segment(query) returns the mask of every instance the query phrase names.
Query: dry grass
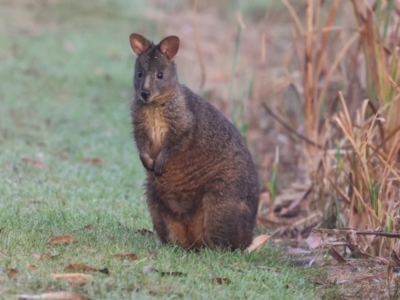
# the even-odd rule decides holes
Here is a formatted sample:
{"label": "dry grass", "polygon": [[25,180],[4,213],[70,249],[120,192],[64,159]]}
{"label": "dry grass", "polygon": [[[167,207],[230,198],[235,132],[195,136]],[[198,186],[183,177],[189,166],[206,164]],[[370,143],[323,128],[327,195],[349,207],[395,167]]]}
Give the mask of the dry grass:
{"label": "dry grass", "polygon": [[[296,48],[303,65],[302,75],[303,93],[304,132],[306,137],[321,147],[306,142],[305,151],[315,193],[317,191],[316,201],[320,203],[319,207],[330,208],[326,203],[333,203],[338,210],[336,214],[336,226],[375,230],[383,230],[389,232],[396,229],[398,206],[400,170],[399,157],[400,133],[398,73],[399,62],[397,46],[395,42],[400,24],[399,16],[391,6],[385,6],[379,1],[372,6],[365,1],[351,0],[351,4],[334,1],[328,9],[326,20],[320,20],[321,12],[324,8],[319,1],[308,0],[306,11],[306,31],[301,32],[299,28],[294,29]],[[356,28],[349,30],[341,29],[332,37],[333,23],[339,5],[353,7]],[[345,76],[351,72],[358,82],[364,83],[366,100],[360,92],[357,106],[350,104],[343,95],[348,93],[352,86]],[[388,250],[399,245],[377,237],[373,238],[375,246],[369,243],[371,254],[387,256]],[[341,80],[343,87],[334,97],[326,92],[337,80]],[[335,42],[339,39],[347,42],[343,44]]]}
{"label": "dry grass", "polygon": [[[335,233],[335,239],[344,241],[350,251],[363,257],[381,257],[380,262],[384,264],[384,276],[389,281],[387,297],[397,291],[397,281],[390,283],[393,278],[393,269],[400,267],[400,261],[395,257],[399,252],[400,242],[396,233],[400,228],[400,101],[399,51],[400,17],[400,1],[369,1],[363,0],[341,1],[327,1],[307,0],[301,9],[295,8],[287,0],[283,1],[292,20],[292,31],[293,43],[286,54],[285,66],[287,88],[294,88],[300,101],[302,117],[294,122],[279,116],[269,106],[265,107],[276,121],[285,127],[290,136],[295,135],[302,147],[296,148],[301,152],[297,167],[307,169],[305,182],[310,184],[312,191],[308,197],[298,198],[297,205],[305,203],[297,214],[302,221],[316,211],[320,213],[313,222],[297,230],[307,236],[311,227],[352,228],[351,232]],[[275,103],[275,110],[283,110]],[[362,230],[366,235],[357,234]]]}

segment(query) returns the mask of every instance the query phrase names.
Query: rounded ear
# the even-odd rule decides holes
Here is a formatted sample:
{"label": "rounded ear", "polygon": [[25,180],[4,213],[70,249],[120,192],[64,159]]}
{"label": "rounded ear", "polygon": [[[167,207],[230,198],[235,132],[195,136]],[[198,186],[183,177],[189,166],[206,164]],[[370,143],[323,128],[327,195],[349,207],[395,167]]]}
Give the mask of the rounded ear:
{"label": "rounded ear", "polygon": [[145,52],[150,46],[151,48],[151,42],[147,40],[147,39],[140,35],[135,33],[134,33],[130,35],[130,43],[132,48],[135,53],[139,56]]}
{"label": "rounded ear", "polygon": [[159,43],[159,49],[160,49],[162,53],[166,54],[169,59],[172,60],[178,52],[180,40],[179,39],[177,36],[169,36],[165,38]]}

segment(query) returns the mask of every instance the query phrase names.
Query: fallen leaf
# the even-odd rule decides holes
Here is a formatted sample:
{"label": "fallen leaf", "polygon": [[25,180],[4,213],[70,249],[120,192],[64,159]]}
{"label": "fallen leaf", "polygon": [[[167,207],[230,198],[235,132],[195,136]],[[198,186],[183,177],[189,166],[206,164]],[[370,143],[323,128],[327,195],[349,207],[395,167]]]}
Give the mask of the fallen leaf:
{"label": "fallen leaf", "polygon": [[256,267],[263,270],[274,271],[275,269],[275,268],[267,266],[258,266]]}
{"label": "fallen leaf", "polygon": [[38,267],[36,265],[32,264],[28,264],[27,267],[29,270],[36,270]]}
{"label": "fallen leaf", "polygon": [[69,235],[59,235],[61,236],[56,236],[51,238],[47,243],[49,245],[64,244],[68,244],[76,242],[75,238]]}
{"label": "fallen leaf", "polygon": [[306,242],[309,248],[311,249],[315,249],[319,247],[322,243],[322,237],[319,235],[310,235],[306,240]]}
{"label": "fallen leaf", "polygon": [[137,260],[137,255],[133,253],[129,254],[118,254],[114,255],[114,258],[124,260],[134,261]]}
{"label": "fallen leaf", "polygon": [[153,235],[154,233],[153,231],[143,228],[141,229],[139,229],[134,232],[139,233],[143,235],[148,234]]}
{"label": "fallen leaf", "polygon": [[22,158],[22,161],[27,164],[29,164],[37,168],[41,169],[48,170],[49,168],[45,163],[38,160],[27,158]]}
{"label": "fallen leaf", "polygon": [[28,300],[33,299],[42,299],[63,300],[89,300],[89,298],[82,296],[82,295],[75,292],[71,292],[61,291],[60,292],[56,292],[37,294],[38,295],[27,294],[23,294],[17,295],[15,296],[19,299],[24,299]]}
{"label": "fallen leaf", "polygon": [[107,268],[100,269],[92,267],[88,265],[84,264],[73,263],[69,263],[67,267],[64,269],[68,270],[79,271],[98,272],[105,274],[109,274],[109,272]]}
{"label": "fallen leaf", "polygon": [[257,224],[261,225],[267,228],[275,226],[275,227],[279,226],[286,225],[286,222],[284,221],[271,220],[271,219],[261,217],[257,217]]}
{"label": "fallen leaf", "polygon": [[99,269],[98,272],[108,275],[109,273],[109,272],[108,268],[102,268],[104,269]]}
{"label": "fallen leaf", "polygon": [[61,255],[59,254],[52,254],[48,252],[47,252],[43,254],[40,254],[36,253],[32,254],[32,257],[38,260],[50,260],[58,257],[59,256]]}
{"label": "fallen leaf", "polygon": [[5,273],[6,273],[9,278],[12,279],[16,277],[18,273],[18,270],[16,269],[11,268],[7,268],[3,270],[4,272]]}
{"label": "fallen leaf", "polygon": [[86,225],[82,228],[85,230],[92,230],[93,228],[93,226],[89,224],[87,225]]}
{"label": "fallen leaf", "polygon": [[386,278],[387,274],[387,272],[383,271],[385,272],[380,272],[380,273],[369,276],[364,277],[354,280],[353,283],[358,283],[363,281],[367,281],[374,280],[382,278]]}
{"label": "fallen leaf", "polygon": [[156,251],[149,251],[150,257],[151,259],[156,260],[158,256],[158,253],[160,252]]}
{"label": "fallen leaf", "polygon": [[155,270],[162,276],[184,276],[188,275],[184,273],[183,272],[175,271],[161,271]]}
{"label": "fallen leaf", "polygon": [[333,246],[332,246],[329,251],[331,256],[340,263],[346,263],[346,261],[336,250]]}
{"label": "fallen leaf", "polygon": [[304,266],[308,267],[315,266],[318,264],[316,260],[316,258],[307,258],[303,259],[291,260],[290,263],[291,266]]}
{"label": "fallen leaf", "polygon": [[186,276],[187,274],[182,272],[176,271],[160,271],[154,268],[150,268],[147,270],[146,271],[144,267],[143,272],[144,273],[148,273],[149,271],[153,271],[158,273],[162,276]]}
{"label": "fallen leaf", "polygon": [[86,225],[83,227],[79,229],[75,229],[73,232],[81,231],[86,230],[92,230],[93,228],[93,226],[89,224],[87,225]]}
{"label": "fallen leaf", "polygon": [[42,258],[42,254],[34,253],[33,252],[32,257],[38,260],[41,260]]}
{"label": "fallen leaf", "polygon": [[73,284],[79,285],[83,285],[87,283],[94,278],[93,277],[93,276],[80,273],[65,273],[63,274],[51,274],[51,277],[54,279],[61,280],[65,280],[70,283]]}
{"label": "fallen leaf", "polygon": [[400,260],[398,256],[395,251],[395,250],[392,249],[391,258],[393,259],[397,266],[400,266]]}
{"label": "fallen leaf", "polygon": [[287,254],[292,255],[309,254],[310,252],[311,251],[307,250],[301,248],[289,247],[291,246],[287,247]]}
{"label": "fallen leaf", "polygon": [[83,164],[88,164],[97,166],[102,164],[102,161],[98,158],[84,158],[82,161]]}
{"label": "fallen leaf", "polygon": [[390,264],[388,264],[387,267],[387,277],[390,283],[391,279],[392,281],[394,269],[392,265]]}
{"label": "fallen leaf", "polygon": [[216,277],[212,277],[211,279],[210,277],[210,281],[213,283],[220,284],[218,285],[226,284],[230,284],[230,280],[227,278]]}
{"label": "fallen leaf", "polygon": [[85,264],[71,263],[69,263],[67,267],[64,269],[68,270],[81,271],[86,271],[97,272],[98,270],[98,269]]}
{"label": "fallen leaf", "polygon": [[254,252],[252,251],[257,251],[261,250],[268,240],[280,231],[280,228],[270,235],[261,235],[253,239],[252,244],[247,247],[246,251],[249,253]]}

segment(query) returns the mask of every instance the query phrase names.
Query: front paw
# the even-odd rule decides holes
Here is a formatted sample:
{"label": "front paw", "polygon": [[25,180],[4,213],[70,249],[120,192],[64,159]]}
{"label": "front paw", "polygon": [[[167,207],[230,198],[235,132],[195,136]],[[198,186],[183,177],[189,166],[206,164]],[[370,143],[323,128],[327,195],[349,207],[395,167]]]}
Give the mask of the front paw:
{"label": "front paw", "polygon": [[157,177],[161,176],[166,173],[165,164],[165,162],[160,159],[157,159],[154,165],[154,172]]}
{"label": "front paw", "polygon": [[144,167],[147,171],[149,171],[153,172],[154,170],[154,160],[146,153],[141,155],[140,154],[140,159]]}

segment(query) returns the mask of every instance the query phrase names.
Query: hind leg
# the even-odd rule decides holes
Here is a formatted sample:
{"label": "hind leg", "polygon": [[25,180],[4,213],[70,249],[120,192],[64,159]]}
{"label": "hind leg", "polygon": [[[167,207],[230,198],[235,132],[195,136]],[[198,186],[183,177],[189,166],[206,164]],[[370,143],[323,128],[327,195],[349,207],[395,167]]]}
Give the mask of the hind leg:
{"label": "hind leg", "polygon": [[163,244],[170,242],[178,244],[184,248],[191,248],[192,242],[188,235],[187,224],[173,215],[172,211],[167,207],[152,193],[150,198],[148,194],[148,206],[154,227],[154,228]]}
{"label": "hind leg", "polygon": [[164,244],[168,242],[168,232],[165,221],[163,215],[163,211],[165,211],[165,206],[159,198],[152,185],[152,181],[149,176],[147,179],[147,184],[146,193],[147,203],[150,214],[154,228],[162,243]]}
{"label": "hind leg", "polygon": [[156,202],[150,201],[148,199],[148,206],[154,228],[162,243],[164,244],[168,242],[168,233],[166,224],[164,220],[159,206]]}
{"label": "hind leg", "polygon": [[161,240],[164,244],[169,242],[175,244],[177,244],[186,249],[192,248],[196,248],[196,237],[195,237],[189,233],[188,222],[185,222],[176,218],[174,218],[156,209],[150,209],[153,221],[154,226],[157,233]]}
{"label": "hind leg", "polygon": [[217,247],[233,249],[244,249],[251,243],[253,236],[253,231],[255,223],[255,215],[247,205],[233,193],[223,193],[219,190],[214,192],[209,191],[204,195],[203,202],[204,207],[203,224],[203,240],[207,247]]}

